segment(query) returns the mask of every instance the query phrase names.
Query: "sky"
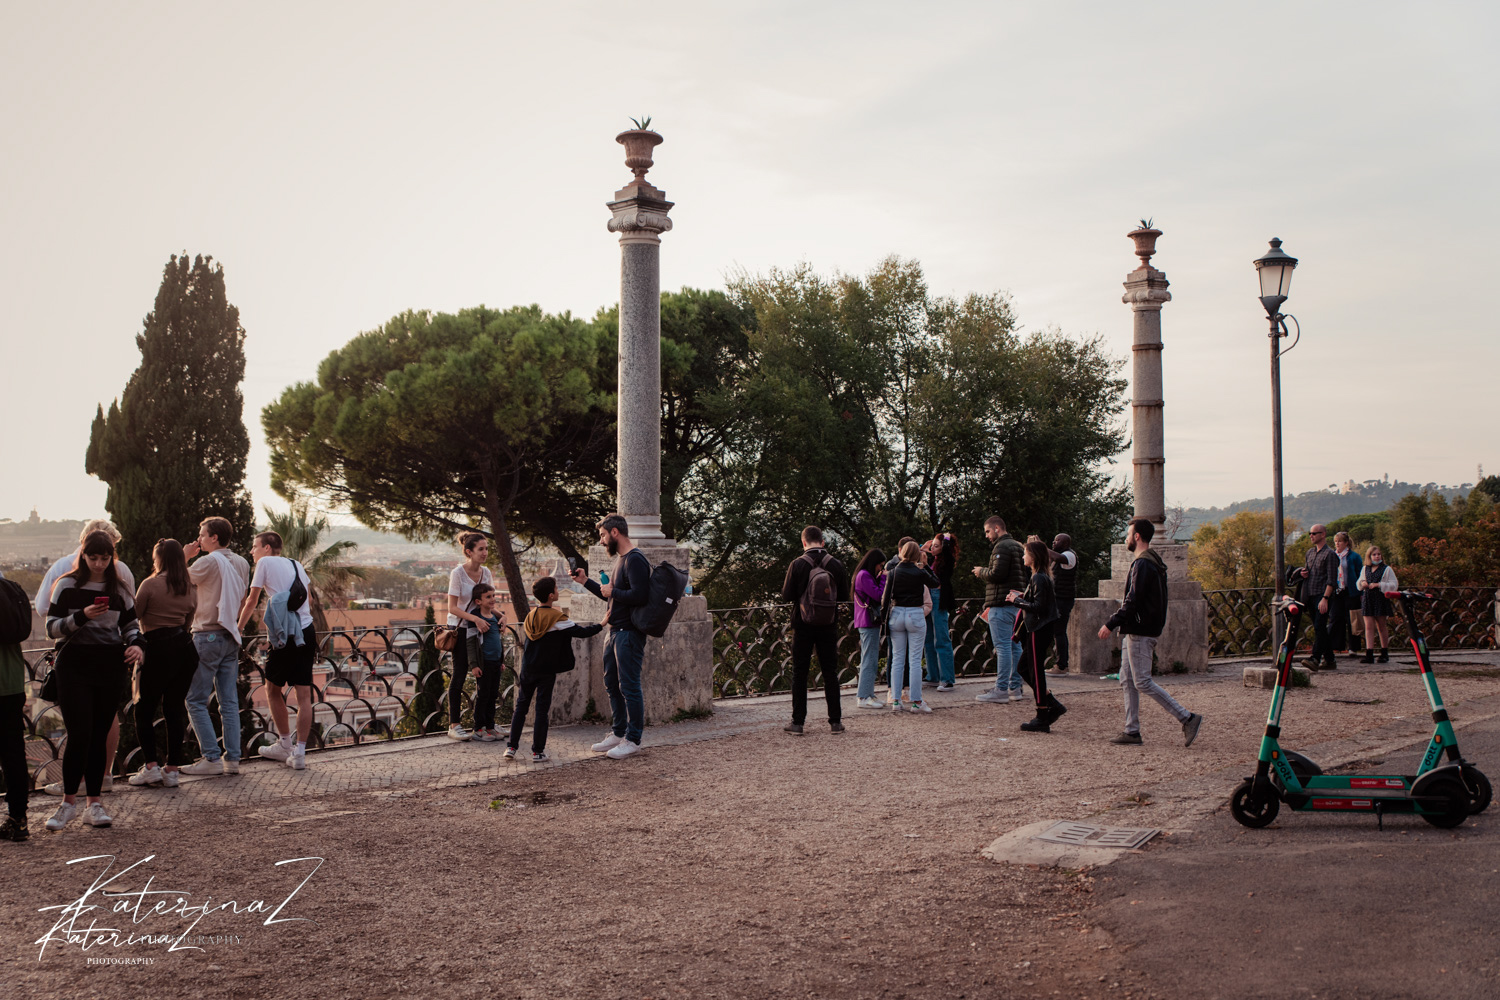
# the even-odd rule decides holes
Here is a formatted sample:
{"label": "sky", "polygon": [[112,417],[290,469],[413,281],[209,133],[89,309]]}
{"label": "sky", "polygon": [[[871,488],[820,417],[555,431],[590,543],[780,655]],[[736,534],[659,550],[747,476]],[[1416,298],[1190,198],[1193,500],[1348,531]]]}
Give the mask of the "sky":
{"label": "sky", "polygon": [[0,0],[0,130],[0,311],[7,362],[0,380],[0,517],[82,518],[102,513],[106,487],[82,469],[94,406],[117,397],[140,358],[134,343],[171,253],[213,255],[246,330],[245,420],[252,437],[247,484],[257,505],[285,506],[270,489],[259,411],[351,338],[406,310],[530,304],[587,317],[618,297],[618,248],[604,203],[630,178],[614,135],[645,113],[664,138],[649,178],[677,204],[661,248],[663,288],[722,287],[731,275],[808,262],[822,272],[864,273],[890,253],[921,261],[933,293],[1008,292],[1025,327],[1101,338],[1116,357],[1130,356],[1131,318],[1120,284],[1136,263],[1126,233],[1147,216],[1163,231],[1156,258],[1174,295],[1163,311],[1166,491],[1170,503],[1213,506],[1271,493],[1269,345],[1252,262],[1275,236],[1300,260],[1288,304],[1304,339],[1282,362],[1286,490],[1296,493],[1351,478],[1470,483],[1479,463],[1500,473],[1493,386],[1500,356],[1490,299],[1500,227],[1499,7],[1482,3],[824,3],[483,3],[29,4]]}

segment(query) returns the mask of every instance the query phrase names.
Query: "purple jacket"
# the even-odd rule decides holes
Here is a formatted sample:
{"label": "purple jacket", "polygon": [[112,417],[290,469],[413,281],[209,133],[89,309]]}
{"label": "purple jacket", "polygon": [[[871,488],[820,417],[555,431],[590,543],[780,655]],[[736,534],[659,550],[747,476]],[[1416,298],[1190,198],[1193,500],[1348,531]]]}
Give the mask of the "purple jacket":
{"label": "purple jacket", "polygon": [[878,626],[867,607],[879,610],[883,599],[884,588],[868,570],[861,570],[856,574],[854,584],[854,612],[853,623],[856,628],[869,628]]}

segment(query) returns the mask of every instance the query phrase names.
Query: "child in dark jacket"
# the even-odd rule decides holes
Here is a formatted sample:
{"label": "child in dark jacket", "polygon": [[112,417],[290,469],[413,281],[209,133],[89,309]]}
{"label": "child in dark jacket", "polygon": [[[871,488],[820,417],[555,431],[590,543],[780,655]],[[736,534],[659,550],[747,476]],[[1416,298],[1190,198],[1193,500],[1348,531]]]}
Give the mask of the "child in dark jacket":
{"label": "child in dark jacket", "polygon": [[534,695],[536,704],[532,748],[532,762],[541,762],[549,759],[545,751],[553,689],[557,673],[570,672],[575,666],[572,640],[590,637],[602,630],[603,624],[578,625],[570,621],[566,612],[555,607],[559,595],[556,579],[543,576],[533,586],[533,594],[540,604],[528,614],[523,625],[526,644],[505,758],[513,760],[516,755],[526,717]]}

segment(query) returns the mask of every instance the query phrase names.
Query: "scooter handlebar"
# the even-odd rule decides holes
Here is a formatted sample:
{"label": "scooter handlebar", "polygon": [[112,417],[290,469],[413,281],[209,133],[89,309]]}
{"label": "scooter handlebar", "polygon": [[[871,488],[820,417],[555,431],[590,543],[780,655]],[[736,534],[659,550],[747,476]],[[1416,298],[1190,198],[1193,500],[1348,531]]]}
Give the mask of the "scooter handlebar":
{"label": "scooter handlebar", "polygon": [[1386,596],[1412,601],[1430,601],[1435,599],[1435,595],[1419,591],[1403,590],[1388,593]]}
{"label": "scooter handlebar", "polygon": [[1284,596],[1273,603],[1273,610],[1277,613],[1285,614],[1293,616],[1299,615],[1303,609],[1302,604],[1290,596]]}

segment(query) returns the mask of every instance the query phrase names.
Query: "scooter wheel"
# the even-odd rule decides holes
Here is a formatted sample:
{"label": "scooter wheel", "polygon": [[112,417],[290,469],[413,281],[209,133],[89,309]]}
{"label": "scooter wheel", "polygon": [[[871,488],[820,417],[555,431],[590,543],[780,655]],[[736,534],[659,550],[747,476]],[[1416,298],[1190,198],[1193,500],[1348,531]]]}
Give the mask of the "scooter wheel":
{"label": "scooter wheel", "polygon": [[1445,829],[1459,826],[1470,815],[1471,801],[1469,792],[1458,779],[1450,777],[1443,777],[1424,788],[1422,794],[1427,797],[1448,799],[1447,806],[1440,811],[1423,811],[1422,818],[1434,826]]}
{"label": "scooter wheel", "polygon": [[1246,780],[1237,787],[1230,799],[1230,810],[1235,820],[1245,826],[1252,828],[1261,828],[1270,824],[1276,817],[1279,811],[1280,801],[1273,793],[1264,799],[1257,800],[1254,795],[1254,786],[1252,781]]}
{"label": "scooter wheel", "polygon": [[1492,799],[1492,790],[1490,781],[1477,767],[1465,764],[1461,769],[1461,779],[1470,795],[1469,813],[1473,815],[1483,812],[1489,805]]}

